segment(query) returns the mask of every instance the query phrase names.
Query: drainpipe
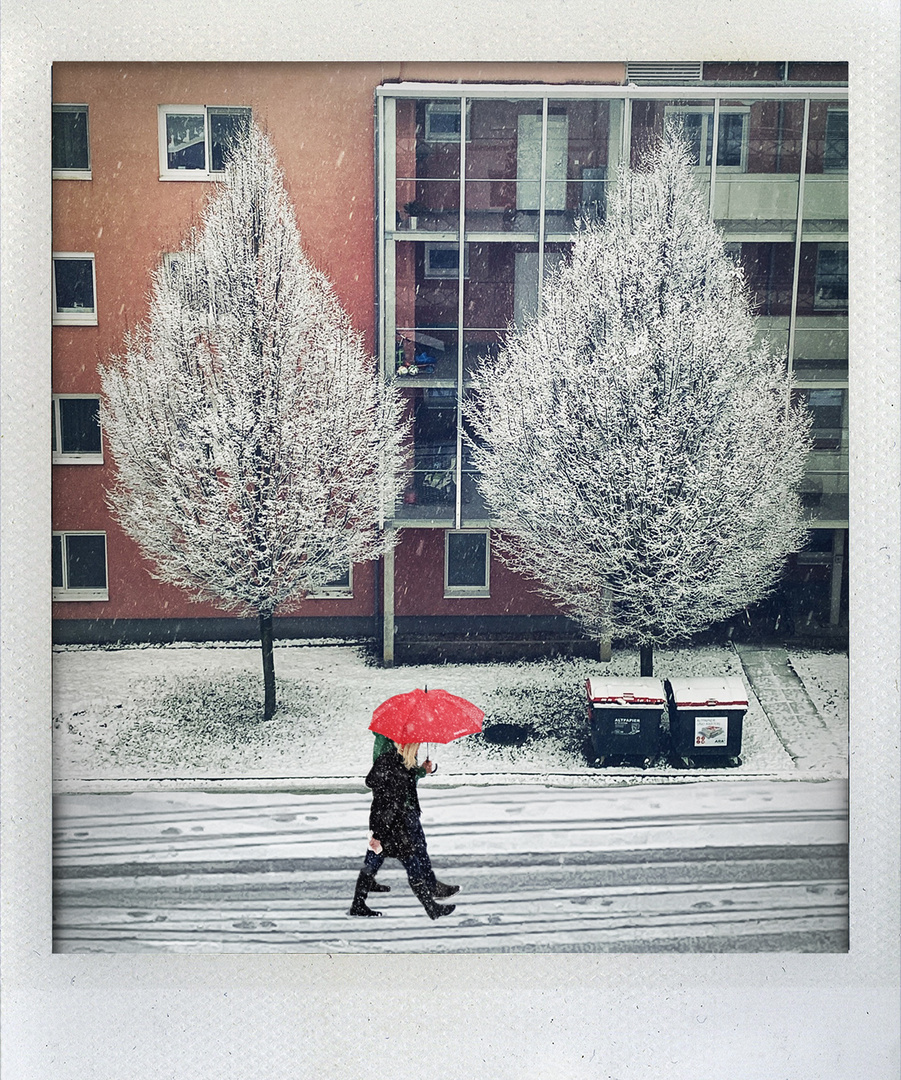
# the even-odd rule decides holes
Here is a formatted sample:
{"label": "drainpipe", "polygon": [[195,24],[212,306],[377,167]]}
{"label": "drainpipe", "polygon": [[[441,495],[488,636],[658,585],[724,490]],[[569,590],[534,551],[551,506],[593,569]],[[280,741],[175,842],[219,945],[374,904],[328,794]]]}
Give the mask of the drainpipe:
{"label": "drainpipe", "polygon": [[[395,557],[394,548],[392,545],[383,557],[383,591],[382,618],[382,652],[383,666],[388,667],[394,666],[395,625]],[[394,524],[386,524],[386,531],[390,537],[394,532]]]}
{"label": "drainpipe", "polygon": [[844,544],[845,534],[843,529],[834,530],[830,601],[830,626],[837,626],[840,620],[844,558]]}

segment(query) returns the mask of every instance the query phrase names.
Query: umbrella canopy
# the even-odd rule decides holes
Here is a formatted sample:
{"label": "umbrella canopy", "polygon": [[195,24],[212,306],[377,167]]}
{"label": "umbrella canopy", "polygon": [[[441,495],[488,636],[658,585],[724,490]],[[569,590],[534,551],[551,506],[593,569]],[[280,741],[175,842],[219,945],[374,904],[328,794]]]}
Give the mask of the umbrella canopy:
{"label": "umbrella canopy", "polygon": [[430,742],[446,743],[463,736],[481,731],[484,712],[471,702],[442,690],[422,690],[418,688],[410,692],[393,696],[377,707],[373,714],[370,730],[383,735],[399,744]]}

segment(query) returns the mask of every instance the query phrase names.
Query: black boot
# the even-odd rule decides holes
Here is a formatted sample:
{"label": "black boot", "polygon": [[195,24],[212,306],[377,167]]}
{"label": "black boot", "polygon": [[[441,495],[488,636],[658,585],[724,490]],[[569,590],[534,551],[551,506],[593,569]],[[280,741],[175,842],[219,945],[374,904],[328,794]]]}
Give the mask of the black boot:
{"label": "black boot", "polygon": [[364,871],[361,871],[357,880],[352,905],[348,914],[355,916],[367,916],[372,917],[381,916],[381,912],[370,909],[365,902],[366,897],[372,886],[373,878]]}
{"label": "black boot", "polygon": [[459,886],[447,885],[436,880],[430,891],[432,896],[439,898],[447,898],[459,892]]}
{"label": "black boot", "polygon": [[377,882],[373,876],[368,886],[369,892],[382,893],[386,893],[390,892],[390,887]]}
{"label": "black boot", "polygon": [[411,883],[411,888],[431,919],[436,919],[442,916],[451,914],[455,909],[455,905],[440,905],[435,902],[424,882]]}

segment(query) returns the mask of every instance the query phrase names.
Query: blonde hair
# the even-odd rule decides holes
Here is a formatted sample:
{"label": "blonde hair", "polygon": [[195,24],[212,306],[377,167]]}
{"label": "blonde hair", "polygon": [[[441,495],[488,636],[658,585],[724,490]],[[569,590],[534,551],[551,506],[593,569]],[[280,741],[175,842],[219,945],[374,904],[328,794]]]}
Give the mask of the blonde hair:
{"label": "blonde hair", "polygon": [[409,770],[417,766],[417,756],[420,743],[416,743],[401,744],[395,743],[395,745],[404,762],[405,767]]}

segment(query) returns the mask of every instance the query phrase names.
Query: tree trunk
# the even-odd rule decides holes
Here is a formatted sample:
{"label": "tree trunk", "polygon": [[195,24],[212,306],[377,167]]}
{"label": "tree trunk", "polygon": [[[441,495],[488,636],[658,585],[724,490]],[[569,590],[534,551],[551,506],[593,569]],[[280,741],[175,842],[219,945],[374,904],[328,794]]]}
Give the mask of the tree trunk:
{"label": "tree trunk", "polygon": [[640,645],[640,677],[651,677],[653,674],[653,645]]}
{"label": "tree trunk", "polygon": [[264,720],[270,720],[275,713],[276,705],[275,679],[273,649],[273,618],[271,613],[264,613],[260,612],[260,635],[262,650],[263,678],[264,682]]}

